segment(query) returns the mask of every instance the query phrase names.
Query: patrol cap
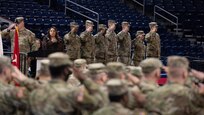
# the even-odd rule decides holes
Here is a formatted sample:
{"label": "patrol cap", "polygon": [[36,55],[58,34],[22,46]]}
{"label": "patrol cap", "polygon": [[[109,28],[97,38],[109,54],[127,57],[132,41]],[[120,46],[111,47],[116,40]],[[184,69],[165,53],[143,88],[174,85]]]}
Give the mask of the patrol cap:
{"label": "patrol cap", "polygon": [[11,66],[11,59],[8,57],[4,56],[0,56],[0,68],[1,70],[1,66],[6,65],[7,66]]}
{"label": "patrol cap", "polygon": [[145,35],[144,31],[142,30],[140,30],[136,32],[136,36],[141,35]]}
{"label": "patrol cap", "polygon": [[158,27],[157,22],[150,22],[149,25],[150,29],[151,28],[155,26],[157,27],[157,25]]}
{"label": "patrol cap", "polygon": [[131,73],[133,75],[139,78],[141,78],[143,76],[142,69],[142,68],[138,66],[139,67],[133,66],[127,66],[127,71]]}
{"label": "patrol cap", "polygon": [[176,56],[169,56],[167,60],[167,66],[170,67],[176,68],[179,67],[188,69],[189,67],[189,62],[187,58],[186,57]]}
{"label": "patrol cap", "polygon": [[87,64],[87,61],[84,59],[77,59],[75,60],[74,61],[74,65],[76,68],[80,68],[82,65]]}
{"label": "patrol cap", "polygon": [[77,22],[70,22],[70,27],[79,27],[79,26]]}
{"label": "patrol cap", "polygon": [[107,63],[107,69],[108,71],[121,72],[125,72],[126,71],[126,67],[123,63],[119,62],[111,62]]}
{"label": "patrol cap", "polygon": [[50,62],[50,60],[48,59],[44,59],[40,61],[41,67],[40,69],[48,69]]}
{"label": "patrol cap", "polygon": [[55,52],[57,53],[53,53],[48,56],[48,58],[50,61],[50,62],[49,66],[53,67],[57,67],[67,65],[72,65],[72,62],[67,54],[60,52]]}
{"label": "patrol cap", "polygon": [[125,80],[115,79],[111,79],[107,81],[106,85],[110,96],[119,96],[127,93],[128,91],[128,86],[126,81]]}
{"label": "patrol cap", "polygon": [[86,25],[94,26],[93,22],[89,20],[86,20],[85,25],[88,26]]}
{"label": "patrol cap", "polygon": [[121,25],[124,26],[130,26],[129,22],[125,21],[123,21]]}
{"label": "patrol cap", "polygon": [[152,72],[157,69],[161,68],[163,65],[161,61],[159,59],[155,58],[148,58],[144,60],[138,65],[142,68],[142,72],[145,74],[148,74]]}
{"label": "patrol cap", "polygon": [[97,74],[103,72],[105,72],[106,68],[106,66],[102,63],[93,63],[88,65],[88,69],[90,74]]}
{"label": "patrol cap", "polygon": [[99,24],[99,30],[103,30],[104,28],[104,30],[107,29],[107,26],[103,24]]}
{"label": "patrol cap", "polygon": [[114,20],[108,20],[108,23],[115,24],[116,24],[118,23]]}
{"label": "patrol cap", "polygon": [[23,17],[18,17],[15,19],[15,23],[19,24],[20,23],[25,20],[24,19]]}

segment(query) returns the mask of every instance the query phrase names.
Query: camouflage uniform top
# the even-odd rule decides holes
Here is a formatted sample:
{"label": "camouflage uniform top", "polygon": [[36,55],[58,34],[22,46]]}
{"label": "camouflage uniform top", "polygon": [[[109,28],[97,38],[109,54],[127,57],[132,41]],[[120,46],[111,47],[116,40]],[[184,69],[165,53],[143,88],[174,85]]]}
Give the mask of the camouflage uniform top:
{"label": "camouflage uniform top", "polygon": [[[19,46],[20,52],[28,53],[29,52],[38,50],[36,46],[36,40],[35,42],[36,38],[35,40],[35,34],[29,30],[25,28],[24,28],[20,30],[19,31],[19,37],[18,35],[19,39]],[[14,36],[15,30],[10,30],[12,31],[8,32],[3,31],[2,33],[2,37],[3,37],[7,35],[9,35],[9,36],[11,40],[12,45],[11,46],[11,51],[13,51]]]}
{"label": "camouflage uniform top", "polygon": [[160,37],[158,33],[154,33],[150,32],[146,34],[145,39],[147,42],[147,56],[152,57],[156,57],[160,58],[161,49],[160,48]]}
{"label": "camouflage uniform top", "polygon": [[122,104],[118,103],[110,103],[109,105],[100,109],[93,114],[94,115],[134,115],[134,113],[130,110],[122,106]]}
{"label": "camouflage uniform top", "polygon": [[17,97],[18,91],[16,88],[10,85],[6,84],[4,84],[0,82],[0,108],[1,108],[0,110],[1,114],[5,115],[9,115],[13,114],[11,115],[25,114],[27,101],[26,101],[27,96],[26,96],[23,98],[19,98]]}
{"label": "camouflage uniform top", "polygon": [[92,33],[84,31],[84,33],[83,31],[80,35],[81,43],[81,57],[84,58],[94,58],[95,53],[94,55],[95,47],[95,40],[92,34]]}
{"label": "camouflage uniform top", "polygon": [[75,59],[80,58],[80,45],[81,47],[80,37],[76,34],[70,32],[64,36],[64,42],[66,46],[67,52],[71,59],[74,58]]}
{"label": "camouflage uniform top", "polygon": [[81,82],[76,78],[75,77],[72,73],[69,77],[69,79],[67,81],[68,84],[74,87],[77,87],[81,85]]}
{"label": "camouflage uniform top", "polygon": [[[81,108],[85,109],[89,109],[94,110],[100,107],[103,102],[102,100],[104,100],[98,95],[97,94],[97,85],[93,85],[93,82],[89,81],[91,80],[86,80],[83,82],[87,89],[87,91],[82,91],[84,92],[83,97],[83,101],[79,102],[77,100],[77,95],[80,95],[81,89],[68,86],[66,82],[59,80],[52,80],[43,87],[37,89],[32,92],[31,93],[29,97],[30,108],[30,113],[34,115],[50,115],[48,114],[57,115],[61,114],[72,115],[78,115],[80,112]],[[92,94],[91,95],[88,93],[92,92]]]}
{"label": "camouflage uniform top", "polygon": [[119,46],[118,51],[118,55],[125,56],[130,56],[131,52],[131,38],[130,33],[126,33],[121,31],[122,32],[120,32],[117,34],[118,38],[118,42]]}
{"label": "camouflage uniform top", "polygon": [[203,108],[204,104],[204,97],[196,92],[194,88],[193,90],[183,85],[182,85],[175,83],[169,83],[162,87],[161,87],[148,95],[145,107],[149,112],[161,115],[195,115],[200,111],[199,107],[202,108]]}
{"label": "camouflage uniform top", "polygon": [[104,35],[100,34],[102,33],[98,33],[93,37],[95,37],[96,49],[96,57],[98,57],[105,58],[106,56],[107,50],[107,46],[108,42]]}
{"label": "camouflage uniform top", "polygon": [[108,49],[108,55],[115,56],[117,55],[117,36],[115,32],[113,31],[107,31],[105,36],[108,40],[108,45],[107,43]]}
{"label": "camouflage uniform top", "polygon": [[155,90],[159,88],[159,85],[155,83],[145,80],[143,81],[141,81],[141,83],[139,85],[141,91],[145,94],[147,94],[154,91]]}
{"label": "camouflage uniform top", "polygon": [[139,59],[144,59],[145,55],[145,46],[143,40],[134,39],[132,42],[134,49],[134,58],[133,56],[134,59],[141,58]]}

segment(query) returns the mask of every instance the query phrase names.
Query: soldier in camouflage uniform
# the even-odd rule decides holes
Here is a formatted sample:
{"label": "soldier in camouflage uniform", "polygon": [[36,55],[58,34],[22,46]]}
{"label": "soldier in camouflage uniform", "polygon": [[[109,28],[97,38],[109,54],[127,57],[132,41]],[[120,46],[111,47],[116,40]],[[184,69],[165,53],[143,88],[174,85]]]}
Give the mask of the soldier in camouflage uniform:
{"label": "soldier in camouflage uniform", "polygon": [[49,82],[47,81],[51,80],[51,78],[49,70],[49,60],[48,59],[44,59],[40,61],[40,65],[41,65],[39,70],[37,72],[35,79],[39,81],[40,82]]}
{"label": "soldier in camouflage uniform", "polygon": [[134,77],[135,76],[131,76],[125,71],[127,71],[125,65],[123,63],[119,62],[110,62],[107,64],[108,78],[111,79],[118,79],[125,80],[127,81],[129,90],[128,91],[128,101],[126,107],[133,110],[134,109],[137,107],[139,107],[139,105],[142,101],[141,100],[141,96],[143,99],[143,97],[139,88],[137,85],[138,85],[138,78]]}
{"label": "soldier in camouflage uniform", "polygon": [[[93,82],[99,85],[99,89],[98,96],[99,94],[102,98],[103,102],[101,103],[101,107],[107,106],[109,102],[108,96],[107,93],[107,89],[105,85],[106,81],[107,83],[108,78],[106,72],[106,66],[102,63],[91,63],[93,64],[89,64],[88,67],[88,71],[86,73],[87,76],[93,80]],[[83,111],[83,115],[93,115],[91,114],[95,111]]]}
{"label": "soldier in camouflage uniform", "polygon": [[66,46],[67,52],[67,53],[70,57],[70,58],[72,61],[76,59],[80,58],[80,51],[81,43],[80,38],[77,34],[78,29],[79,25],[75,22],[71,22],[70,25],[70,27],[71,31],[64,36],[64,42]]}
{"label": "soldier in camouflage uniform", "polygon": [[161,70],[160,70],[163,65],[161,61],[156,58],[148,58],[144,60],[140,63],[140,67],[142,68],[142,73],[143,71],[144,76],[141,81],[140,86],[141,91],[145,94],[147,94],[153,91],[158,88],[159,88],[159,87],[158,83],[157,83],[160,78]]}
{"label": "soldier in camouflage uniform", "polygon": [[105,34],[107,27],[103,24],[99,24],[99,32],[94,36],[95,40],[96,47],[95,56],[96,59],[95,62],[100,63],[104,63],[104,64],[106,63],[107,55],[107,46],[108,42],[106,38],[105,39]]}
{"label": "soldier in camouflage uniform", "polygon": [[[9,37],[11,40],[11,52],[13,52],[14,42],[14,36],[15,30],[10,30],[16,25],[17,25],[18,29],[19,46],[19,51],[27,54],[27,53],[38,50],[39,47],[37,47],[36,42],[35,34],[29,30],[25,28],[24,22],[24,18],[22,17],[17,17],[15,20],[15,22],[16,24],[13,24],[8,28],[2,31],[2,38],[6,37],[4,36],[9,36]],[[27,60],[27,70],[28,69],[29,64],[30,66],[30,61]],[[23,56],[22,58],[21,56],[20,61],[23,62]],[[21,67],[24,67],[23,63],[22,63]],[[24,71],[23,69],[22,71]],[[26,73],[27,71],[26,69]]]}
{"label": "soldier in camouflage uniform", "polygon": [[89,71],[87,73],[88,75],[93,81],[101,86],[103,86],[108,79],[106,72],[106,66],[104,64],[100,63],[93,63],[88,65],[88,69]]}
{"label": "soldier in camouflage uniform", "polygon": [[126,106],[128,100],[127,98],[128,90],[128,86],[126,82],[122,80],[116,79],[113,79],[109,80],[106,84],[108,89],[108,93],[110,101],[110,104],[109,105],[102,108],[95,112],[93,115],[134,115],[133,111],[130,110],[124,107]]}
{"label": "soldier in camouflage uniform", "polygon": [[150,24],[149,22],[150,32],[146,34],[145,39],[145,40],[147,43],[147,57],[151,57],[160,58],[161,49],[160,44],[160,37],[158,33],[157,34],[157,30],[158,26],[156,22],[151,22]]}
{"label": "soldier in camouflage uniform", "polygon": [[0,113],[3,115],[23,115],[27,113],[25,113],[27,108],[26,103],[27,105],[26,100],[27,96],[23,93],[21,92],[24,91],[20,88],[17,88],[10,84],[12,81],[13,66],[11,65],[11,61],[8,57],[2,56],[0,56],[0,103]]}
{"label": "soldier in camouflage uniform", "polygon": [[[74,67],[79,69],[81,72],[86,73],[88,71],[87,68],[87,61],[84,59],[78,59],[74,60]],[[76,87],[81,85],[80,81],[75,77],[73,73],[72,73],[69,78],[67,82],[68,84],[73,86]]]}
{"label": "soldier in camouflage uniform", "polygon": [[130,65],[131,61],[130,57],[131,55],[131,37],[129,31],[128,33],[129,29],[129,25],[130,26],[128,22],[122,22],[122,31],[117,34],[118,38],[118,48],[119,46],[118,51],[119,61],[127,65]]}
{"label": "soldier in camouflage uniform", "polygon": [[133,66],[127,66],[127,71],[136,77],[140,80],[141,80],[144,75],[143,76],[142,68],[138,66],[139,67]]}
{"label": "soldier in camouflage uniform", "polygon": [[[168,79],[168,83],[165,85],[159,88],[153,92],[148,95],[147,98],[146,108],[151,114],[156,115],[202,115],[203,113],[200,108],[203,108],[204,104],[204,96],[203,98],[204,92],[203,88],[204,89],[203,85],[200,85],[200,87],[192,89],[186,86],[185,87],[185,83],[188,78],[188,72],[189,64],[188,60],[184,57],[174,56],[170,56],[172,57],[168,57],[168,73],[167,71]],[[197,113],[201,112],[200,113],[200,114]]]}
{"label": "soldier in camouflage uniform", "polygon": [[[63,53],[55,52],[57,53],[50,54],[48,57],[50,61],[49,69],[52,79],[49,83],[47,83],[44,87],[36,89],[32,91],[29,97],[30,111],[29,109],[30,114],[37,115],[43,115],[47,114],[57,115],[61,114],[74,115],[80,115],[81,113],[81,109],[86,109],[90,111],[93,111],[99,108],[103,102],[102,99],[98,93],[99,89],[97,84],[96,84],[85,76],[77,69],[70,67],[72,66],[72,62],[70,61],[69,56]],[[71,71],[72,68],[75,76],[79,79],[81,83],[83,83],[85,87],[79,88],[74,88],[67,85],[66,81]]]}
{"label": "soldier in camouflage uniform", "polygon": [[132,42],[133,47],[134,51],[133,61],[135,66],[138,66],[141,61],[145,58],[145,51],[144,38],[144,34],[145,36],[144,31],[137,31],[136,36],[136,37]]}
{"label": "soldier in camouflage uniform", "polygon": [[92,21],[88,20],[86,20],[86,25],[85,23],[86,29],[86,30],[80,34],[81,44],[81,58],[86,59],[88,64],[91,63],[95,62],[94,61],[95,51],[95,40],[93,34],[92,36],[93,27],[94,25]]}
{"label": "soldier in camouflage uniform", "polygon": [[117,36],[115,32],[116,25],[117,23],[113,20],[108,20],[108,28],[106,32],[105,37],[108,41],[107,48],[108,48],[107,57],[107,62],[113,62],[117,61]]}

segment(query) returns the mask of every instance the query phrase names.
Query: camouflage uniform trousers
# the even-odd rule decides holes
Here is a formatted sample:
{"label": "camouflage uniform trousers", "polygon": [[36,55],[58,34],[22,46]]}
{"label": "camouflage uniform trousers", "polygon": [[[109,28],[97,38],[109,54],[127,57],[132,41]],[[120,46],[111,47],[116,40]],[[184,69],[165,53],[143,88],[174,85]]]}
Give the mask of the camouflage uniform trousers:
{"label": "camouflage uniform trousers", "polygon": [[87,61],[87,65],[88,64],[94,63],[94,58],[89,58],[81,57]]}
{"label": "camouflage uniform trousers", "polygon": [[116,62],[117,60],[117,56],[112,55],[108,55],[107,58],[107,62]]}
{"label": "camouflage uniform trousers", "polygon": [[142,56],[134,56],[133,60],[134,66],[139,66],[140,62],[144,59],[143,58]]}
{"label": "camouflage uniform trousers", "polygon": [[130,61],[131,63],[130,59],[131,60],[129,56],[120,56],[119,58],[119,62],[121,62],[127,65],[130,65]]}
{"label": "camouflage uniform trousers", "polygon": [[102,63],[106,64],[106,59],[104,58],[96,58],[95,61],[97,63]]}

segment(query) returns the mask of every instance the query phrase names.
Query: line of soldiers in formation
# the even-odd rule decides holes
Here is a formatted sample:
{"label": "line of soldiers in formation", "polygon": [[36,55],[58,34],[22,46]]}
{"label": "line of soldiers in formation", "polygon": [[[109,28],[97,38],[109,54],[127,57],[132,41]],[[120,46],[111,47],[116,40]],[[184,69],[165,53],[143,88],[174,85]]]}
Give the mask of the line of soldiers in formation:
{"label": "line of soldiers in formation", "polygon": [[99,29],[97,34],[93,36],[91,33],[93,30],[93,26],[94,26],[92,21],[87,20],[85,24],[86,28],[86,30],[79,35],[81,36],[76,35],[79,25],[75,22],[70,22],[71,30],[69,33],[64,36],[64,41],[66,45],[67,49],[67,53],[70,57],[73,60],[81,57],[82,58],[86,59],[88,63],[98,62],[105,63],[113,61],[117,61],[117,57],[119,57],[118,60],[123,63],[127,65],[131,65],[131,46],[134,46],[134,54],[133,58],[134,62],[134,65],[138,65],[140,61],[144,60],[145,54],[145,48],[144,41],[146,38],[147,44],[148,42],[147,49],[147,57],[154,57],[159,58],[160,56],[160,40],[159,35],[155,32],[157,32],[157,26],[158,26],[156,22],[152,22],[149,24],[151,31],[146,35],[145,39],[144,40],[145,33],[144,35],[144,31],[137,31],[136,36],[136,38],[132,41],[131,42],[131,37],[129,31],[130,24],[127,22],[122,22],[122,31],[121,31],[117,34],[114,32],[116,27],[116,22],[113,20],[108,20],[108,30],[105,24],[99,24]]}
{"label": "line of soldiers in formation", "polygon": [[[59,50],[64,51],[63,45],[67,46],[66,47],[67,53],[72,61],[73,60],[80,58],[86,59],[88,63],[99,62],[105,63],[119,60],[118,61],[128,65],[132,64],[132,59],[136,67],[145,57],[151,57],[160,58],[160,38],[157,32],[157,23],[153,22],[149,23],[150,28],[150,32],[145,35],[144,30],[137,31],[135,39],[131,41],[131,37],[129,31],[130,24],[127,22],[122,22],[122,29],[117,35],[115,32],[116,25],[117,23],[113,20],[108,20],[108,29],[105,24],[100,24],[98,29],[98,33],[96,35],[92,35],[93,27],[94,25],[92,21],[88,20],[85,23],[86,30],[80,34],[80,36],[77,35],[78,30],[79,26],[76,22],[71,22],[70,27],[71,31],[65,35],[63,40],[59,39],[58,37],[56,28],[51,28],[48,33],[48,36],[43,40],[41,46],[35,39],[35,34],[25,28],[24,23],[24,17],[18,17],[14,20],[19,29],[19,42],[20,52],[24,52],[26,53],[37,50],[40,46],[41,47],[47,50]],[[9,36],[11,39],[11,43],[13,43],[14,32],[11,28],[15,25],[11,25],[10,27],[6,29],[1,33],[3,37]],[[131,46],[134,50],[134,56],[131,57]],[[148,44],[144,46],[144,40]],[[13,50],[13,44],[12,48]]]}
{"label": "line of soldiers in formation", "polygon": [[[140,63],[138,67],[134,66],[127,66],[120,62],[110,62],[105,65],[102,63],[94,63],[87,65],[87,61],[84,59],[77,59],[72,62],[67,54],[61,52],[57,52],[49,55],[47,59],[43,60],[42,59],[41,68],[38,72],[36,79],[29,78],[22,74],[17,68],[12,66],[8,57],[0,56],[0,113],[3,115],[203,115],[204,113],[204,73],[194,70],[189,70],[189,62],[185,57],[173,56],[168,57],[168,62],[167,66],[163,66],[162,62],[156,58],[147,58]],[[167,72],[168,78],[168,83],[163,86],[159,86],[157,82],[160,77],[161,71],[161,67]],[[18,84],[18,87],[14,87],[13,82]]]}

